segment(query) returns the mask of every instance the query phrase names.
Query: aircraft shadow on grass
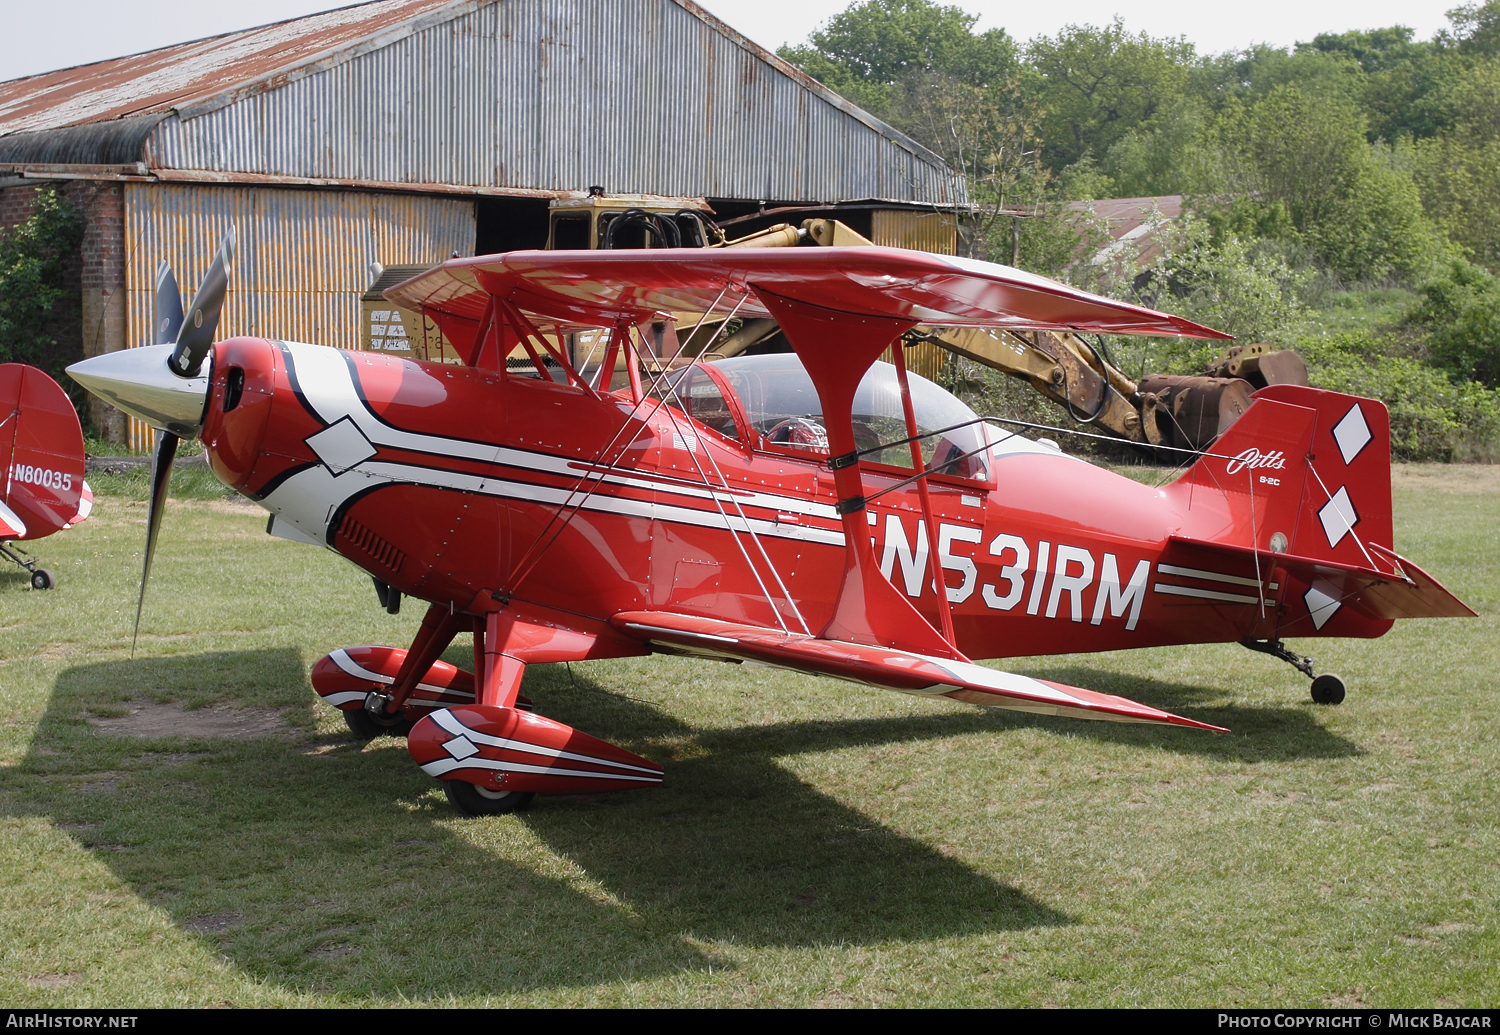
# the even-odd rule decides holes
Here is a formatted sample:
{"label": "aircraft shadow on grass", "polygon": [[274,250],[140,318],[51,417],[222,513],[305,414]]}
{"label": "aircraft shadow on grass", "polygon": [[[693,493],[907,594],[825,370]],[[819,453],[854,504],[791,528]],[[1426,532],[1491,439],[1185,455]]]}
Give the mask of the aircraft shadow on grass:
{"label": "aircraft shadow on grass", "polygon": [[1229,734],[1148,725],[1063,719],[1043,720],[1060,732],[1112,741],[1159,744],[1165,750],[1250,763],[1298,758],[1339,758],[1362,754],[1364,750],[1352,741],[1325,728],[1307,706],[1289,704],[1280,691],[1268,692],[1265,706],[1223,705],[1204,706],[1207,700],[1221,695],[1218,688],[1107,673],[1084,666],[1060,666],[1026,670],[1034,677],[1123,696],[1162,709],[1229,729]]}
{"label": "aircraft shadow on grass", "polygon": [[[459,817],[395,739],[365,745],[344,733],[314,734],[306,664],[294,650],[263,650],[97,663],[61,673],[30,750],[10,779],[9,810],[50,817],[134,890],[256,979],[292,989],[394,997],[465,996],[636,980],[732,963],[701,943],[716,940],[765,947],[892,943],[1070,923],[1069,917],[809,787],[774,761],[789,754],[1001,729],[988,717],[958,710],[917,719],[820,721],[761,728],[696,731],[647,704],[611,693],[554,665],[533,668],[525,686],[555,717],[667,762],[667,785],[643,792],[541,799],[526,814],[477,820]],[[279,710],[292,733],[231,740],[177,735],[148,739],[102,732],[88,722],[89,711],[124,701],[173,700]]]}

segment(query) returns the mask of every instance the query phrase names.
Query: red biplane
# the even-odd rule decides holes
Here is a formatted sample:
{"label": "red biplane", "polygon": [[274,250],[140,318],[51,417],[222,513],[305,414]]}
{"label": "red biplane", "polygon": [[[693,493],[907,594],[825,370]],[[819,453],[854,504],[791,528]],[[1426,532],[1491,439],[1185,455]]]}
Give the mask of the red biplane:
{"label": "red biplane", "polygon": [[[418,363],[383,354],[245,337],[210,342],[230,258],[227,244],[185,322],[172,283],[164,293],[161,344],[86,361],[71,370],[90,389],[162,430],[157,467],[168,466],[179,436],[201,437],[216,475],[270,512],[268,532],[333,549],[370,574],[389,609],[407,595],[430,604],[411,648],[342,647],[314,666],[313,685],[360,733],[407,732],[411,755],[465,813],[509,812],[537,794],[645,787],[663,779],[660,765],[540,715],[518,692],[526,665],[660,652],[774,665],[908,693],[1051,715],[1217,728],[1128,700],[977,665],[971,659],[1236,640],[1312,669],[1282,645],[1282,636],[1381,636],[1396,618],[1473,614],[1392,545],[1388,418],[1380,402],[1305,388],[1273,386],[1172,485],[1152,489],[1004,429],[905,368],[901,341],[918,325],[1226,337],[1180,318],[1099,297],[999,265],[887,248],[671,249],[619,252],[526,252],[451,261],[388,292],[393,301],[426,311],[467,357],[465,366]],[[677,339],[671,313],[775,319],[794,352],[713,360],[713,340]],[[474,672],[438,660],[459,632],[473,634]],[[1337,677],[1319,676],[1313,697],[1333,703],[1345,693]]]}
{"label": "red biplane", "polygon": [[50,589],[56,582],[53,572],[38,565],[36,559],[15,543],[40,539],[87,519],[93,507],[93,495],[85,480],[85,449],[80,423],[72,403],[59,385],[42,370],[18,363],[0,364],[0,448],[4,448],[3,482],[0,486],[0,556],[26,570],[32,589]]}

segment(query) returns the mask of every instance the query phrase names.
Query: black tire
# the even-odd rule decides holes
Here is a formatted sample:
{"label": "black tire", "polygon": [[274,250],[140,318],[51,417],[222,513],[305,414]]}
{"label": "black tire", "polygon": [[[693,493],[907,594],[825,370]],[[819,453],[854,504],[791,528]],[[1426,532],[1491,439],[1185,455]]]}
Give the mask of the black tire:
{"label": "black tire", "polygon": [[1346,697],[1346,687],[1344,681],[1336,674],[1324,674],[1315,678],[1312,682],[1310,691],[1312,699],[1316,703],[1322,705],[1339,705]]}
{"label": "black tire", "polygon": [[413,723],[405,720],[398,720],[391,724],[380,723],[362,707],[342,710],[342,714],[349,729],[360,739],[371,740],[381,736],[406,737],[411,731]]}
{"label": "black tire", "polygon": [[46,590],[54,587],[56,583],[55,575],[49,570],[45,569],[36,569],[31,573],[30,580],[31,587],[36,590]]}
{"label": "black tire", "polygon": [[528,807],[535,795],[527,792],[506,792],[492,791],[461,780],[448,780],[443,782],[444,791],[450,802],[462,813],[472,816],[504,814],[520,811]]}

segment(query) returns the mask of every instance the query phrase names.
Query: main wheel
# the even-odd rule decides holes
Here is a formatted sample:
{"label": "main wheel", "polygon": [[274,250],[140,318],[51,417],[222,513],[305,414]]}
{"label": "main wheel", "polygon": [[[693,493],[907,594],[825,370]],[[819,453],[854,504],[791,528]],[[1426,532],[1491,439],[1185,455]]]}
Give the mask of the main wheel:
{"label": "main wheel", "polygon": [[36,590],[46,590],[54,587],[56,583],[55,577],[51,571],[46,569],[35,569],[30,576],[30,583],[32,588]]}
{"label": "main wheel", "polygon": [[1346,693],[1346,685],[1338,675],[1332,674],[1323,674],[1313,680],[1311,686],[1311,697],[1315,703],[1325,705],[1337,705],[1345,699]]}
{"label": "main wheel", "polygon": [[451,803],[462,813],[473,816],[511,813],[527,809],[535,793],[494,791],[460,780],[448,780],[443,782],[444,791]]}
{"label": "main wheel", "polygon": [[365,740],[371,740],[381,736],[406,737],[410,732],[414,723],[404,720],[398,720],[391,724],[380,723],[362,707],[342,710],[342,714],[349,729],[357,736]]}

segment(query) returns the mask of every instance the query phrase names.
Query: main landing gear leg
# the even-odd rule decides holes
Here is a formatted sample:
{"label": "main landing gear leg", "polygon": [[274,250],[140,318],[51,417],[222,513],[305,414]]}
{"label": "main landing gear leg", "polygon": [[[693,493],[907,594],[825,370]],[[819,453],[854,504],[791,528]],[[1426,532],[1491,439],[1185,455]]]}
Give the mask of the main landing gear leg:
{"label": "main landing gear leg", "polygon": [[372,690],[367,696],[362,710],[345,712],[346,721],[356,733],[364,734],[364,728],[372,725],[383,731],[407,724],[402,717],[402,707],[427,671],[449,645],[462,624],[468,624],[468,616],[456,616],[447,606],[432,604],[429,609],[415,638],[392,684],[385,690]]}
{"label": "main landing gear leg", "polygon": [[[503,709],[513,709],[518,703],[519,689],[526,666],[524,662],[504,653],[513,619],[499,611],[493,611],[474,622],[474,652],[476,704]],[[525,810],[536,796],[534,792],[507,791],[454,778],[441,781],[449,802],[462,813],[472,816],[502,814]]]}
{"label": "main landing gear leg", "polygon": [[1310,690],[1313,701],[1318,704],[1337,705],[1346,698],[1346,685],[1339,675],[1330,673],[1314,676],[1314,658],[1299,655],[1289,650],[1279,639],[1259,640],[1243,640],[1240,645],[1255,651],[1272,655],[1292,665],[1312,680]]}

